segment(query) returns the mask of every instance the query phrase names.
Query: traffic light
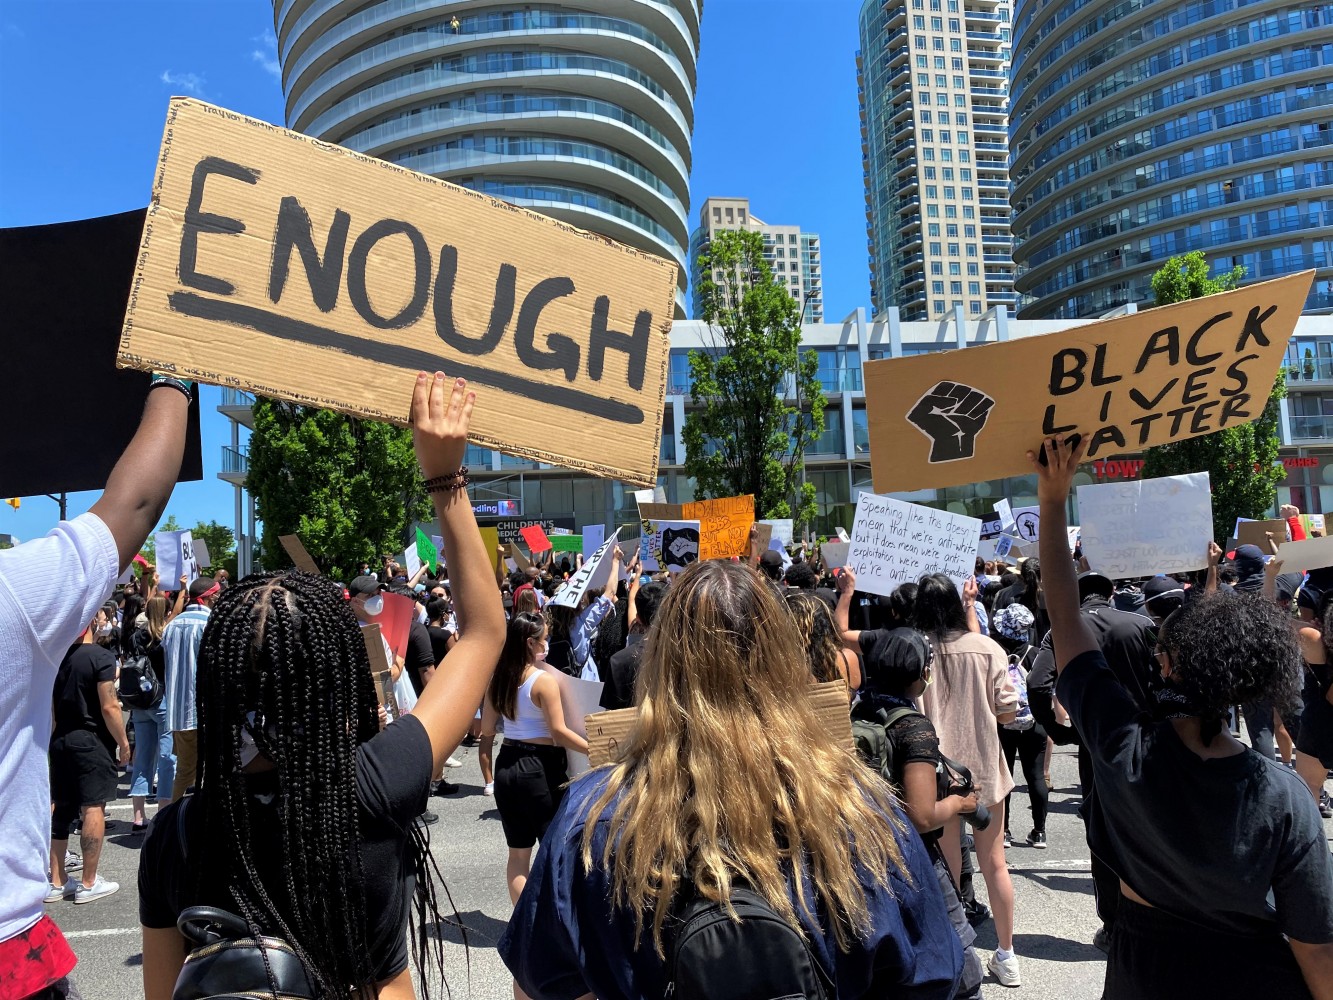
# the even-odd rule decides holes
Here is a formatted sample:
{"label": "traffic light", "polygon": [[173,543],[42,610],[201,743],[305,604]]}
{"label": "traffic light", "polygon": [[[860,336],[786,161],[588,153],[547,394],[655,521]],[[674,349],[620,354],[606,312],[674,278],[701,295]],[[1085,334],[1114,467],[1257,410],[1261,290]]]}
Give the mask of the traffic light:
{"label": "traffic light", "polygon": [[10,498],[5,502],[17,511],[21,506],[21,499],[16,497],[14,498]]}

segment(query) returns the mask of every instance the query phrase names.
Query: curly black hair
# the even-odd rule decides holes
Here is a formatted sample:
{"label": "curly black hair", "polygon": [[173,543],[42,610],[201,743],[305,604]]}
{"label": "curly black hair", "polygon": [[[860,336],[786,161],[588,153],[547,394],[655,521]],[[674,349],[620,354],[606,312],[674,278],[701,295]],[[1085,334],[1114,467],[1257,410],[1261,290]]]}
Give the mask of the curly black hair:
{"label": "curly black hair", "polygon": [[1287,614],[1257,594],[1208,594],[1188,602],[1164,622],[1157,643],[1170,654],[1172,687],[1205,718],[1224,719],[1231,706],[1259,700],[1270,701],[1284,714],[1299,710],[1303,664],[1298,637]]}

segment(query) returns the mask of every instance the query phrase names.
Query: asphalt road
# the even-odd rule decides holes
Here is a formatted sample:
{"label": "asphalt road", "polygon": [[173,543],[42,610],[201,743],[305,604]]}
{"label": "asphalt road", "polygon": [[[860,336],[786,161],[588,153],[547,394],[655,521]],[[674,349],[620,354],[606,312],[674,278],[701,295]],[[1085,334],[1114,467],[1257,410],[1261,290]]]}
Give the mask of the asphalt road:
{"label": "asphalt road", "polygon": [[[1088,852],[1076,810],[1078,799],[1076,764],[1072,751],[1057,749],[1052,769],[1054,781],[1046,851],[1016,845],[1007,853],[1016,895],[1016,950],[1021,960],[1023,987],[1009,990],[988,979],[983,992],[987,998],[1024,997],[1030,1000],[1095,1000],[1100,996],[1104,970],[1103,954],[1090,944],[1097,926]],[[484,796],[474,751],[460,751],[465,767],[449,771],[449,777],[464,786],[457,796],[431,799],[440,822],[431,827],[433,849],[471,943],[465,951],[456,928],[443,927],[451,997],[504,1000],[512,996],[511,983],[494,948],[511,911],[504,881],[505,847],[494,800]],[[136,883],[138,852],[142,837],[130,833],[131,809],[123,782],[120,800],[111,805],[101,874],[122,884],[119,893],[87,905],[53,904],[48,908],[80,958],[75,978],[86,1000],[130,1000],[142,997]],[[1016,817],[1010,828],[1021,839],[1032,828],[1022,785],[1014,794]],[[984,961],[996,942],[989,922],[978,930]],[[976,882],[979,899],[986,895],[980,874]],[[445,990],[432,987],[431,997],[445,996]],[[1325,826],[1333,836],[1333,821]]]}

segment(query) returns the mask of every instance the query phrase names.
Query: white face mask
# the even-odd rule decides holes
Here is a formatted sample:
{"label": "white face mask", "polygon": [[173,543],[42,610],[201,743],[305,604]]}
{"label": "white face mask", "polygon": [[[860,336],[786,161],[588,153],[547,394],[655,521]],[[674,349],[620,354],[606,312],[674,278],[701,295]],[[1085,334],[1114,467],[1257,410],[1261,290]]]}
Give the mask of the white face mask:
{"label": "white face mask", "polygon": [[112,626],[108,623],[97,626],[96,633],[99,636],[105,636],[110,634],[112,630]]}
{"label": "white face mask", "polygon": [[384,606],[383,596],[377,594],[364,600],[363,605],[363,611],[366,616],[371,617],[375,617],[382,613]]}
{"label": "white face mask", "polygon": [[550,645],[549,640],[543,640],[541,652],[536,656],[537,662],[544,662],[549,652]]}

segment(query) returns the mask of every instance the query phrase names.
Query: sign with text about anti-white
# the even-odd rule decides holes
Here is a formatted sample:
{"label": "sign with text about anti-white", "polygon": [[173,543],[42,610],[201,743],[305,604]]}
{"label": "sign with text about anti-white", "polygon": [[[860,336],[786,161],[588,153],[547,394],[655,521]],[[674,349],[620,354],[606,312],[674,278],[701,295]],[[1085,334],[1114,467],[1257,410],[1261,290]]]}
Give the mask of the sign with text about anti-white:
{"label": "sign with text about anti-white", "polygon": [[1090,439],[1089,458],[1122,454],[1247,423],[1261,415],[1314,274],[1308,271],[1224,293],[1096,322],[1060,332],[914,357],[869,361],[864,367],[874,489],[885,492],[954,486],[1031,473],[1027,451],[1037,451],[1044,435],[1081,433]]}
{"label": "sign with text about anti-white", "polygon": [[858,591],[887,596],[901,583],[918,581],[922,575],[944,572],[959,585],[974,571],[981,529],[981,520],[862,491],[859,496],[846,566],[856,574]]}
{"label": "sign with text about anti-white", "polygon": [[640,485],[655,483],[677,269],[668,261],[458,186],[191,99],[171,102],[118,354],[120,367],[170,370],[189,378],[393,423],[407,423],[415,372],[439,370],[469,379],[478,394],[469,435],[475,444]]}
{"label": "sign with text about anti-white", "polygon": [[1077,487],[1083,555],[1093,569],[1113,579],[1120,579],[1197,570],[1206,567],[1209,543],[1214,539],[1209,473],[1200,473],[1138,481],[1081,485]]}

